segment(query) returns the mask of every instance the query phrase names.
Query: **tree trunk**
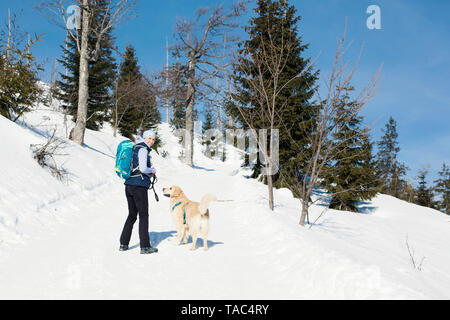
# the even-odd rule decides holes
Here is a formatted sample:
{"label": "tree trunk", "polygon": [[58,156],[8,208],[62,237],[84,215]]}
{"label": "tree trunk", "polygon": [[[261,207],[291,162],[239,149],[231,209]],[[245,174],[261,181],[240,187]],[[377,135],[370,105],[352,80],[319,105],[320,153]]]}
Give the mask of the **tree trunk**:
{"label": "tree trunk", "polygon": [[308,203],[305,204],[305,201],[302,201],[302,206],[301,217],[300,222],[299,222],[301,226],[305,226],[305,222],[308,212]]}
{"label": "tree trunk", "polygon": [[165,91],[166,97],[166,118],[167,124],[170,124],[169,111],[169,99],[168,95],[169,79],[169,52],[168,37],[166,37],[166,68],[165,72],[166,82],[166,89],[165,87],[166,93]]}
{"label": "tree trunk", "polygon": [[117,136],[118,122],[118,114],[117,101],[116,103],[115,110],[115,114],[114,127],[113,136],[115,137]]}
{"label": "tree trunk", "polygon": [[[273,187],[273,178],[271,174],[267,176],[268,189],[269,197],[269,207],[273,212],[274,210],[274,204]],[[269,170],[271,170],[271,165],[269,165]]]}
{"label": "tree trunk", "polygon": [[10,9],[8,9],[8,35],[7,44],[6,57],[8,62],[10,62],[10,58],[11,42],[11,22],[10,13]]}
{"label": "tree trunk", "polygon": [[271,127],[270,134],[270,147],[269,145],[270,152],[268,164],[267,181],[268,185],[269,201],[269,207],[273,212],[274,210],[274,206],[273,185],[273,177],[272,173],[273,167],[273,145],[274,141],[273,134],[273,130]]}
{"label": "tree trunk", "polygon": [[187,96],[186,119],[186,125],[185,146],[186,150],[185,157],[186,164],[192,167],[193,165],[193,146],[194,130],[193,115],[195,100],[195,62],[192,58],[189,64],[188,81]]}
{"label": "tree trunk", "polygon": [[118,124],[118,80],[116,80],[115,87],[115,111],[114,124],[113,128],[114,130],[113,135],[115,138],[117,134]]}
{"label": "tree trunk", "polygon": [[70,138],[79,145],[83,145],[87,119],[88,99],[89,62],[88,51],[89,23],[90,17],[88,0],[83,0],[82,28],[80,60],[80,69],[78,101],[77,121]]}
{"label": "tree trunk", "polygon": [[[221,108],[219,99],[219,95],[220,94],[216,93],[216,109],[217,114],[216,121],[216,127],[218,130],[222,130],[222,119]],[[216,90],[219,90],[219,86],[218,79],[216,76]]]}

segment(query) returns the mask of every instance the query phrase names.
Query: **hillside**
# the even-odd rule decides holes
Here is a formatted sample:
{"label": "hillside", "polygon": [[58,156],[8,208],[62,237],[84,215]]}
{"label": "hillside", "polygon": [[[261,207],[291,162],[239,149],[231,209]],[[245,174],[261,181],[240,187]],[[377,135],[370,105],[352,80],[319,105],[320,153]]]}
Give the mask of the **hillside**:
{"label": "hillside", "polygon": [[[157,187],[161,202],[156,202],[150,192],[150,233],[152,245],[159,249],[159,253],[149,256],[139,255],[139,242],[136,225],[129,252],[118,252],[119,236],[127,215],[123,182],[113,174],[115,150],[122,137],[114,138],[109,127],[100,132],[87,131],[83,148],[65,139],[62,113],[41,106],[27,115],[19,125],[0,117],[1,148],[0,171],[4,181],[0,189],[0,299],[215,299],[450,299],[450,256],[447,251],[450,240],[450,218],[437,211],[421,207],[384,195],[379,195],[371,201],[360,204],[361,214],[328,210],[311,229],[299,227],[300,203],[287,189],[275,190],[275,213],[267,209],[267,187],[259,182],[245,177],[237,151],[231,147],[227,155],[230,160],[224,163],[206,158],[200,152],[200,145],[196,144],[194,160],[197,167],[191,168],[180,162],[177,139],[166,124],[159,125],[159,133],[168,155],[165,159],[154,152],[152,156],[159,180]],[[203,252],[201,239],[197,244],[198,249],[192,253],[186,246],[174,247],[175,231],[169,212],[169,200],[162,196],[161,188],[172,185],[179,185],[190,199],[198,200],[206,193],[214,193],[220,199],[233,202],[216,202],[211,205],[211,231],[209,237],[210,251]],[[65,140],[64,154],[56,159],[68,171],[68,181],[60,182],[39,166],[32,157],[29,144],[43,144],[56,126],[59,137]],[[311,220],[315,220],[326,208],[322,203],[312,207]],[[418,265],[424,257],[420,270],[413,267],[407,243]]]}

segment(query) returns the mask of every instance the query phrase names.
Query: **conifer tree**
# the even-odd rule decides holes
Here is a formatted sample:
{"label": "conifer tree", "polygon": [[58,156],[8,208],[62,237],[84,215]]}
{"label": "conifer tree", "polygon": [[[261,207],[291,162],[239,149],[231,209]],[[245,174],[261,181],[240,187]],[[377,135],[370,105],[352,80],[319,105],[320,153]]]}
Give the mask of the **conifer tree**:
{"label": "conifer tree", "polygon": [[213,127],[215,123],[211,106],[207,105],[205,109],[204,121],[202,123],[202,133],[204,138],[210,138],[210,139],[202,141],[202,145],[206,146],[205,147],[204,154],[209,157],[213,158],[216,154],[212,147],[212,143],[217,143],[217,141],[212,141],[216,138],[214,136],[210,137],[206,136],[205,134],[210,130],[214,129]]}
{"label": "conifer tree", "polygon": [[0,116],[3,116],[13,121],[17,121],[22,114],[29,111],[42,92],[38,84],[38,73],[41,69],[32,53],[32,49],[40,39],[42,37],[37,36],[29,40],[26,44],[22,40],[24,35],[19,34],[19,28],[16,24],[16,17],[15,14],[10,22],[9,34],[0,31]]}
{"label": "conifer tree", "polygon": [[370,200],[377,192],[377,181],[375,173],[375,166],[372,160],[372,145],[369,138],[368,130],[362,127],[363,117],[357,114],[357,102],[350,99],[350,92],[355,89],[350,87],[342,89],[342,96],[340,99],[340,106],[335,121],[342,122],[336,126],[339,130],[335,131],[333,137],[336,150],[335,155],[337,157],[330,159],[330,163],[328,167],[324,172],[324,181],[326,189],[332,194],[332,199],[330,203],[330,208],[349,211],[357,212],[356,202],[363,200]]}
{"label": "conifer tree", "polygon": [[378,147],[377,160],[376,164],[377,168],[377,175],[379,178],[381,185],[381,192],[399,198],[401,198],[405,184],[404,177],[406,173],[407,167],[397,159],[400,149],[398,145],[398,135],[396,127],[397,125],[396,121],[391,117],[383,130],[384,134],[379,142],[377,143]]}
{"label": "conifer tree", "polygon": [[431,188],[429,188],[426,179],[428,174],[428,170],[421,170],[420,169],[418,177],[417,175],[418,183],[418,188],[416,189],[416,193],[414,201],[418,205],[427,207],[434,208],[433,193]]}
{"label": "conifer tree", "polygon": [[[314,72],[307,67],[311,60],[303,57],[304,51],[308,48],[308,44],[304,44],[302,38],[298,33],[298,24],[301,19],[297,14],[297,9],[286,0],[258,0],[256,10],[257,16],[252,19],[246,30],[251,38],[242,44],[246,51],[249,58],[256,52],[273,41],[274,45],[280,47],[285,46],[290,48],[287,63],[280,76],[280,81],[286,84],[277,97],[276,105],[280,107],[277,112],[279,135],[279,159],[280,169],[278,174],[274,176],[274,187],[287,187],[286,180],[282,181],[279,177],[283,170],[287,172],[300,171],[308,158],[308,144],[306,136],[311,134],[311,122],[314,118],[317,107],[311,102],[318,77],[318,71]],[[258,93],[248,85],[246,78],[238,68],[235,71],[235,80],[242,88],[239,100],[245,111],[244,115],[231,105],[227,105],[226,111],[229,117],[239,122],[244,129],[248,129],[243,118],[251,119],[254,126],[258,129],[266,128],[270,120],[267,114],[258,109]],[[263,167],[258,158],[251,177],[258,177]],[[243,62],[251,70],[252,61],[248,59]],[[266,72],[264,81],[270,81],[271,76],[270,72]],[[288,179],[294,179],[298,178],[291,175],[284,175]],[[298,147],[292,148],[292,140],[296,141]],[[256,66],[254,66],[254,76],[257,76]],[[284,41],[289,44],[280,44]],[[300,153],[298,148],[303,149]]]}
{"label": "conifer tree", "polygon": [[[88,109],[86,127],[87,129],[98,130],[102,128],[104,122],[110,119],[113,105],[112,94],[117,67],[113,53],[114,43],[115,39],[112,35],[112,28],[104,33],[100,42],[98,59],[89,61],[88,100]],[[63,73],[59,74],[61,79],[58,83],[59,93],[59,98],[64,102],[63,106],[73,118],[75,123],[77,119],[79,84],[80,54],[78,52],[76,40],[72,37],[68,37],[67,42],[62,48],[63,52],[63,58],[58,60],[68,72],[68,74]],[[95,15],[93,18],[93,28],[102,23],[103,17],[106,11],[107,1],[103,0],[96,4],[102,9],[94,11]],[[90,33],[88,41],[89,48],[94,48],[97,38],[95,33]]]}
{"label": "conifer tree", "polygon": [[205,118],[203,122],[202,123],[202,132],[204,133],[208,130],[213,129],[213,125],[215,124],[213,113],[211,107],[208,105],[205,109]]}
{"label": "conifer tree", "polygon": [[177,102],[179,101],[174,101],[173,107],[174,112],[173,113],[173,117],[171,120],[171,125],[176,129],[181,129],[185,127],[185,116],[184,105],[179,103]]}
{"label": "conifer tree", "polygon": [[[139,134],[143,134],[143,132],[149,129],[153,129],[156,131],[158,123],[161,123],[161,115],[158,109],[157,98],[157,90],[154,84],[154,79],[149,76],[144,76],[139,85],[140,90],[137,91],[138,96],[136,100],[136,104],[138,116],[140,120],[137,128]],[[160,140],[158,135],[155,143],[153,147],[156,151],[160,145]]]}
{"label": "conifer tree", "polygon": [[436,208],[450,216],[450,171],[448,166],[444,162],[442,169],[439,173],[439,179],[433,182],[435,183],[434,190],[439,198]]}
{"label": "conifer tree", "polygon": [[[117,108],[114,112],[113,119],[118,118],[121,120],[117,125],[119,130],[122,135],[132,140],[143,131],[152,128],[154,129],[161,120],[161,115],[157,109],[156,96],[153,89],[151,79],[144,77],[140,71],[135,50],[131,45],[127,45],[123,60],[120,66],[119,75],[117,80],[115,96],[120,96],[121,99],[116,101]],[[159,145],[155,142],[155,148]]]}
{"label": "conifer tree", "polygon": [[[118,126],[121,134],[130,139],[134,140],[134,137],[137,133],[139,118],[139,112],[134,97],[136,97],[136,92],[132,91],[124,93],[125,96],[118,103],[118,112],[121,116],[121,120]],[[131,45],[127,45],[124,57],[120,67],[117,87],[119,91],[123,86],[127,89],[135,87],[142,81],[142,75],[139,68],[137,58],[135,55],[135,50]]]}
{"label": "conifer tree", "polygon": [[172,108],[173,112],[170,123],[175,129],[180,129],[185,128],[186,118],[185,119],[186,111],[185,99],[186,95],[187,85],[186,77],[182,71],[183,69],[179,62],[178,62],[168,70],[169,86],[166,93],[169,104]]}

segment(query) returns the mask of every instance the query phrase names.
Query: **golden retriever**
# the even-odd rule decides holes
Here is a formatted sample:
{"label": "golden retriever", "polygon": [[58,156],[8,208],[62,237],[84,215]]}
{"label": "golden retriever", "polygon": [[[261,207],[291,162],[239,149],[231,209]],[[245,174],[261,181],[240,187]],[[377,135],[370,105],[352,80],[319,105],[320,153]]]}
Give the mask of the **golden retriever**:
{"label": "golden retriever", "polygon": [[170,210],[177,229],[177,236],[176,245],[180,245],[181,238],[184,237],[183,244],[187,243],[189,233],[191,234],[193,242],[189,250],[195,250],[198,236],[201,235],[204,245],[204,250],[208,250],[207,238],[209,230],[209,223],[210,213],[208,207],[211,201],[217,200],[215,196],[210,194],[205,195],[200,202],[194,202],[188,199],[180,187],[176,186],[172,186],[168,188],[163,188],[163,195],[170,198]]}

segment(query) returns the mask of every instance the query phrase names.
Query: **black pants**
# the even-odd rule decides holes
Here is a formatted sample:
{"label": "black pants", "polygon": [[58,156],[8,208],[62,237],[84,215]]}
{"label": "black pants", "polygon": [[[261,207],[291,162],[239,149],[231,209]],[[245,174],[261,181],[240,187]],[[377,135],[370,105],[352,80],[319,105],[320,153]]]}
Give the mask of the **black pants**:
{"label": "black pants", "polygon": [[139,227],[140,247],[145,248],[150,247],[149,230],[148,232],[149,226],[148,199],[148,189],[144,187],[132,186],[126,185],[125,191],[128,204],[129,214],[123,229],[120,240],[121,245],[129,245],[133,227],[137,219],[137,215],[139,214]]}

